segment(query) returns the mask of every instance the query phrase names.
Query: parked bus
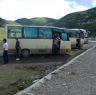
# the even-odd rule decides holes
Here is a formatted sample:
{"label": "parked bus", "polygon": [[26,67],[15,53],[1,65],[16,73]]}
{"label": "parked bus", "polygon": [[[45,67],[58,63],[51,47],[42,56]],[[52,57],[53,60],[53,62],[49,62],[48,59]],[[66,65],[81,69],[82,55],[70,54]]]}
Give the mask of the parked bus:
{"label": "parked bus", "polygon": [[78,39],[80,39],[80,47],[82,47],[84,43],[84,32],[79,29],[65,29],[67,28],[63,29],[69,34],[69,38],[71,42],[71,47],[73,48],[77,48]]}
{"label": "parked bus", "polygon": [[18,25],[7,25],[6,28],[6,37],[8,41],[9,47],[9,53],[15,53],[15,48],[16,38],[18,38],[20,42],[21,50],[21,54],[26,57],[30,55],[31,54],[44,54],[55,53],[53,52],[54,50],[54,45],[53,47],[54,41],[54,37],[56,34],[59,38],[58,47],[58,53],[62,54],[63,53],[69,53],[71,49],[71,43],[69,39],[68,33],[63,30],[63,29],[55,27],[47,26],[34,26]]}
{"label": "parked bus", "polygon": [[84,33],[84,42],[85,44],[88,43],[88,32],[84,29],[80,29],[80,31]]}

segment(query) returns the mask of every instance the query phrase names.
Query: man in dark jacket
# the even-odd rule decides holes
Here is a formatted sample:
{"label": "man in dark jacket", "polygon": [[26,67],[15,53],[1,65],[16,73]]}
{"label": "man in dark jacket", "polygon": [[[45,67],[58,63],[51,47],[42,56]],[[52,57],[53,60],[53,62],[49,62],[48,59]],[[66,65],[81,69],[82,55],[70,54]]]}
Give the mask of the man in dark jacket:
{"label": "man in dark jacket", "polygon": [[16,52],[16,60],[20,60],[20,43],[17,37],[16,42],[16,46],[15,44]]}

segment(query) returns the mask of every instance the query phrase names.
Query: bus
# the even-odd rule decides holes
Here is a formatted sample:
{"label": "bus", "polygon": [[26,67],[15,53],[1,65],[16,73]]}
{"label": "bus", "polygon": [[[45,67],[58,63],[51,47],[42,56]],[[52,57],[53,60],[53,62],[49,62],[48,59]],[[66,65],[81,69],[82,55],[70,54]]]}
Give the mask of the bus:
{"label": "bus", "polygon": [[80,41],[80,47],[82,47],[84,43],[84,37],[85,39],[84,34],[84,32],[79,29],[69,29],[65,28],[64,30],[69,34],[69,38],[71,42],[71,45],[72,49],[77,48],[77,40],[79,37]]}
{"label": "bus", "polygon": [[71,43],[69,39],[68,33],[62,29],[57,27],[45,26],[35,26],[19,25],[6,25],[6,36],[9,46],[9,53],[15,53],[15,48],[16,38],[18,38],[20,42],[21,50],[21,52],[22,56],[27,57],[31,54],[42,54],[57,53],[52,51],[54,51],[54,37],[57,33],[59,38],[58,47],[58,54],[66,53],[70,53],[71,49]]}
{"label": "bus", "polygon": [[87,31],[84,29],[80,29],[80,31],[84,33],[84,44],[87,44],[88,42],[88,31]]}

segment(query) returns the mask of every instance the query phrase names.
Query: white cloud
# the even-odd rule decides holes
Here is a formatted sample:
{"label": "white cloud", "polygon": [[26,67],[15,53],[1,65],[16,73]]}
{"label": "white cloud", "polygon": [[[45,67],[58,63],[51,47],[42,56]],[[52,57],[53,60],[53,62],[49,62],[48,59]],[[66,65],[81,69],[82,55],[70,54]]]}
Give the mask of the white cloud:
{"label": "white cloud", "polygon": [[93,0],[92,6],[93,5],[95,8],[96,6],[96,0]]}
{"label": "white cloud", "polygon": [[80,11],[87,10],[89,8],[82,6],[78,6],[75,10],[75,12]]}
{"label": "white cloud", "polygon": [[[92,6],[92,4],[93,0],[65,0],[69,2],[74,2],[82,6],[85,6],[91,8]],[[94,1],[95,1],[96,0],[94,0]]]}
{"label": "white cloud", "polygon": [[74,1],[68,1],[70,7],[74,9],[79,5]]}
{"label": "white cloud", "polygon": [[84,10],[86,9],[86,7],[80,6],[74,3],[73,6],[75,8],[70,7],[70,5],[67,1],[61,0],[2,0],[0,3],[0,17],[2,17],[6,19],[12,19],[12,20],[25,17],[27,18],[38,17],[46,17],[57,18],[57,19],[62,17],[67,14],[71,12],[71,13],[75,11]]}

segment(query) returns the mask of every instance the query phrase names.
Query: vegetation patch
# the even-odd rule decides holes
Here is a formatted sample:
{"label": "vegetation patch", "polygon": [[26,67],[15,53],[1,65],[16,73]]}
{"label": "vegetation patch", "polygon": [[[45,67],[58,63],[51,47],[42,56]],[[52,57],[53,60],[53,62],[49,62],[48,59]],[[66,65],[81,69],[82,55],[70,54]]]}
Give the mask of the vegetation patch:
{"label": "vegetation patch", "polygon": [[5,38],[5,33],[4,28],[0,28],[0,50],[2,47],[2,43],[4,36]]}

